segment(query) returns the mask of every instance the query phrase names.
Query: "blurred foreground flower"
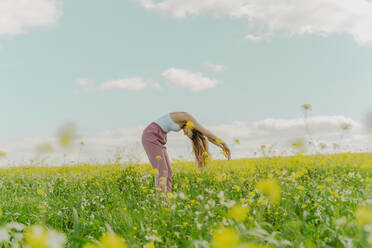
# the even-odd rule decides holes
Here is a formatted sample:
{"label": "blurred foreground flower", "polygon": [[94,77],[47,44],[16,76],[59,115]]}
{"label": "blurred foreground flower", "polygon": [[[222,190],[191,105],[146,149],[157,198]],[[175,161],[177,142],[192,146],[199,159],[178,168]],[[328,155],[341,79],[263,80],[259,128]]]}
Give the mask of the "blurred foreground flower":
{"label": "blurred foreground flower", "polygon": [[57,231],[52,230],[48,230],[43,227],[38,225],[34,225],[27,228],[25,236],[25,241],[27,245],[26,247],[35,248],[63,248],[67,240],[65,234],[56,232]]}
{"label": "blurred foreground flower", "polygon": [[53,148],[51,144],[45,143],[47,144],[41,144],[36,147],[36,151],[39,153],[48,153],[53,151]]}
{"label": "blurred foreground flower", "polygon": [[213,231],[213,238],[211,247],[214,248],[232,248],[238,245],[239,241],[239,236],[238,232],[232,229],[228,228],[223,228],[223,227]]}
{"label": "blurred foreground flower", "polygon": [[70,147],[72,143],[77,137],[77,132],[78,130],[76,125],[72,123],[68,123],[64,125],[58,130],[58,139],[61,146],[65,148]]}
{"label": "blurred foreground flower", "polygon": [[149,243],[144,246],[144,248],[155,248],[154,243],[153,241]]}
{"label": "blurred foreground flower", "polygon": [[355,215],[357,223],[360,227],[364,227],[366,225],[371,225],[372,227],[372,211],[365,207],[359,207],[355,213]]}
{"label": "blurred foreground flower", "polygon": [[305,153],[307,150],[307,146],[306,142],[302,139],[300,138],[295,140],[291,143],[292,147],[294,147],[297,151],[297,152],[301,153]]}
{"label": "blurred foreground flower", "polygon": [[121,238],[121,237],[114,233],[106,233],[100,238],[100,242],[103,248],[126,248],[127,246],[127,245],[124,239]]}
{"label": "blurred foreground flower", "polygon": [[279,203],[281,190],[279,185],[276,179],[264,179],[266,180],[262,180],[257,183],[256,188],[259,191],[267,197],[268,197],[271,202],[275,204]]}
{"label": "blurred foreground flower", "polygon": [[7,153],[2,151],[0,151],[0,159],[2,157],[6,157],[7,155]]}
{"label": "blurred foreground flower", "polygon": [[240,205],[236,205],[232,207],[229,212],[229,216],[230,216],[239,221],[243,221],[246,217],[249,210],[248,207],[244,207]]}

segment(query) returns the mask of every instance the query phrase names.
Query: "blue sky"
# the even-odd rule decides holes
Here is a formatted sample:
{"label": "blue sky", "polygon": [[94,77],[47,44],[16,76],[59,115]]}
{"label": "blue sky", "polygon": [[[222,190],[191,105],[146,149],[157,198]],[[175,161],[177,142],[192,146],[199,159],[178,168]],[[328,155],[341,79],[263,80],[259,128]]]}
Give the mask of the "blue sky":
{"label": "blue sky", "polygon": [[[196,14],[189,14],[179,17],[172,15],[172,11],[178,11],[172,4],[175,0],[166,0],[170,7],[163,10],[150,1],[118,0],[99,1],[95,0],[63,0],[58,8],[62,13],[47,25],[29,27],[24,23],[24,30],[20,34],[0,32],[0,103],[3,119],[0,123],[0,136],[4,142],[20,139],[26,135],[35,134],[46,136],[53,136],[57,127],[67,121],[74,121],[82,130],[91,131],[109,130],[146,124],[169,111],[188,111],[206,125],[217,125],[237,121],[254,122],[267,118],[290,119],[301,116],[301,104],[312,103],[312,115],[340,115],[359,121],[372,107],[371,95],[372,89],[372,51],[369,36],[337,29],[317,32],[317,24],[313,26],[312,32],[290,30],[293,34],[286,31],[284,26],[273,30],[273,34],[269,39],[255,40],[244,38],[249,34],[257,36],[268,31],[263,17],[257,18],[258,25],[242,15],[238,17],[222,12],[218,16],[212,11],[202,9]],[[202,75],[206,79],[219,81],[215,86],[204,90],[196,91],[172,85],[163,74],[171,67]],[[99,90],[101,85],[108,81],[134,77],[142,78],[147,82],[159,83],[160,88],[147,87],[142,90]],[[93,90],[87,90],[76,84],[79,78],[85,78],[93,86]],[[224,71],[215,72],[207,68],[206,63],[224,66]],[[33,0],[39,4],[52,5],[57,2],[49,0]],[[357,37],[367,37],[364,43],[358,41]],[[362,4],[367,4],[365,0],[357,0]]]}

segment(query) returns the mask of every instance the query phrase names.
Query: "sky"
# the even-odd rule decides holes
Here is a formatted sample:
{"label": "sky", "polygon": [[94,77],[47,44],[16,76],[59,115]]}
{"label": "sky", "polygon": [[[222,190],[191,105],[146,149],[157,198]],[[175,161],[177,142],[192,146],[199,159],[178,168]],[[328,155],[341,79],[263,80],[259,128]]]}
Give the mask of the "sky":
{"label": "sky", "polygon": [[[200,0],[196,1],[170,0],[157,1],[149,0],[77,0],[1,0],[0,5],[0,103],[3,118],[0,124],[0,151],[7,152],[7,157],[0,160],[0,164],[24,164],[33,159],[40,159],[35,147],[41,144],[51,143],[59,151],[52,155],[43,155],[52,163],[58,161],[62,153],[71,154],[71,160],[112,159],[120,148],[135,149],[142,161],[146,161],[140,142],[141,131],[156,118],[173,111],[186,111],[233,147],[232,157],[252,156],[262,144],[275,144],[276,149],[297,138],[307,138],[301,104],[311,104],[310,125],[319,142],[333,143],[341,137],[345,148],[355,151],[368,148],[370,138],[363,125],[372,108],[372,2],[365,0],[294,0],[278,2],[274,0]],[[58,130],[68,123],[74,123],[80,133],[74,150],[62,151],[55,142]],[[191,154],[191,146],[181,133],[169,133],[168,151],[172,157]],[[342,123],[351,124],[351,130],[341,130]],[[233,142],[237,137],[241,140],[240,145]],[[78,145],[84,140],[84,148]]]}

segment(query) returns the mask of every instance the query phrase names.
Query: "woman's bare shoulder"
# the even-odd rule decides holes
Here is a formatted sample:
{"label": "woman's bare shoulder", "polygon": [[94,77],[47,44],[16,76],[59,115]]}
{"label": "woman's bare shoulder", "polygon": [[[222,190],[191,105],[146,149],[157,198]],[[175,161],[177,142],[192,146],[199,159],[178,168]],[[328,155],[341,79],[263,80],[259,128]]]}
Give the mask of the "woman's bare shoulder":
{"label": "woman's bare shoulder", "polygon": [[187,122],[190,118],[191,115],[187,112],[181,111],[177,112],[171,112],[170,114],[172,118],[175,122],[184,123],[182,122]]}

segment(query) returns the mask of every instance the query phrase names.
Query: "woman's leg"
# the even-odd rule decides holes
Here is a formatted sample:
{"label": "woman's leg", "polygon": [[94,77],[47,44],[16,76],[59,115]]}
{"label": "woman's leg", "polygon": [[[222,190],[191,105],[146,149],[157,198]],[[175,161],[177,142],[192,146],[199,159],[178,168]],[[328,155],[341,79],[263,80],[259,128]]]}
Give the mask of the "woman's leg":
{"label": "woman's leg", "polygon": [[168,175],[167,178],[167,190],[168,192],[172,192],[172,182],[173,172],[169,158],[168,154],[167,153],[166,147],[164,147],[163,150],[163,152],[167,166]]}
{"label": "woman's leg", "polygon": [[[161,192],[164,192],[166,198],[167,179],[168,177],[168,167],[165,152],[164,154],[162,145],[149,142],[144,139],[142,142],[145,151],[148,157],[153,169],[157,169],[158,171],[159,172],[155,174],[155,187],[157,188],[161,188]],[[165,179],[160,179],[163,178]]]}

